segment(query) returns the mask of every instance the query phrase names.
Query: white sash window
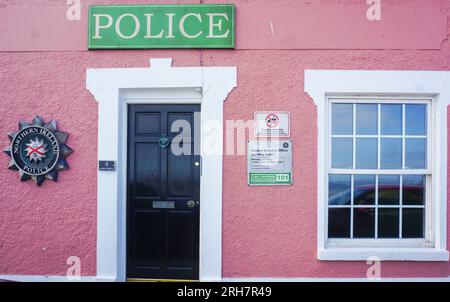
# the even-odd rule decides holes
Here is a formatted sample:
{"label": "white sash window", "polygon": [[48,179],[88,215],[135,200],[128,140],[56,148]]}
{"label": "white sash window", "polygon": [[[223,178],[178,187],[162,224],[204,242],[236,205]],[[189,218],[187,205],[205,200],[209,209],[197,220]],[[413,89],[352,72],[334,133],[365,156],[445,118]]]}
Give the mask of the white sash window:
{"label": "white sash window", "polygon": [[328,127],[329,135],[327,186],[328,195],[327,228],[328,240],[331,244],[350,240],[367,239],[407,239],[411,245],[416,238],[416,245],[431,242],[430,221],[431,192],[433,177],[430,163],[432,159],[431,141],[431,101],[426,99],[407,100],[400,99],[352,98],[334,98],[329,100],[330,123]]}
{"label": "white sash window", "polygon": [[377,259],[387,261],[448,261],[447,240],[447,169],[448,139],[447,110],[450,100],[450,72],[430,71],[372,71],[306,70],[305,75],[305,90],[312,98],[317,107],[318,121],[318,131],[317,152],[318,156],[317,233],[317,257],[321,260],[360,260]]}

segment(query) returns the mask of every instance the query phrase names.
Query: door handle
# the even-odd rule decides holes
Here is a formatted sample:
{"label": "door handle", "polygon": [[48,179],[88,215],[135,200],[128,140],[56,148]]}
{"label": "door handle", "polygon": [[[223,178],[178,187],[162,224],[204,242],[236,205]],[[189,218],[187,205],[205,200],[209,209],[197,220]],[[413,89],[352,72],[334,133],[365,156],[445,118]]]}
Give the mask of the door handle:
{"label": "door handle", "polygon": [[194,161],[194,165],[196,168],[200,168],[200,175],[202,175],[202,158],[203,157],[199,156],[199,160]]}
{"label": "door handle", "polygon": [[192,208],[196,206],[194,205],[198,205],[201,203],[198,201],[190,200],[187,202],[187,206],[190,208]]}

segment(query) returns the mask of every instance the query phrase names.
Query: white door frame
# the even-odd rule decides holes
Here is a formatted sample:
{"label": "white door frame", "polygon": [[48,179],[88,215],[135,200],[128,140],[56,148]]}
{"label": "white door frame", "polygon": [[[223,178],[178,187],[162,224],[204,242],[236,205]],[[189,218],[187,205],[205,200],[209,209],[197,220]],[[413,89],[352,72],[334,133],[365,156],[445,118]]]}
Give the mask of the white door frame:
{"label": "white door frame", "polygon": [[151,68],[107,68],[87,70],[86,86],[98,102],[98,160],[114,160],[117,164],[116,171],[98,171],[97,202],[97,278],[103,280],[126,281],[126,155],[127,104],[132,103],[146,104],[165,103],[201,103],[201,153],[202,159],[200,229],[200,259],[199,275],[201,281],[213,281],[222,279],[222,164],[223,142],[223,102],[229,93],[237,84],[237,67],[171,67],[172,59],[150,59]]}

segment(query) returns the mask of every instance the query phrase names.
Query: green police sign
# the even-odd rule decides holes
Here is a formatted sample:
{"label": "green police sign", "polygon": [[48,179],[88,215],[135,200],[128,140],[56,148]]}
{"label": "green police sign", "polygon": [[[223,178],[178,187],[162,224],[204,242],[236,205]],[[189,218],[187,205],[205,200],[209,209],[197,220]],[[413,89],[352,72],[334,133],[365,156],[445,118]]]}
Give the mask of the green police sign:
{"label": "green police sign", "polygon": [[104,5],[95,5],[89,7],[89,28],[88,49],[138,49],[161,48],[235,48],[235,8],[233,4],[200,4],[198,5],[132,5],[128,6]]}

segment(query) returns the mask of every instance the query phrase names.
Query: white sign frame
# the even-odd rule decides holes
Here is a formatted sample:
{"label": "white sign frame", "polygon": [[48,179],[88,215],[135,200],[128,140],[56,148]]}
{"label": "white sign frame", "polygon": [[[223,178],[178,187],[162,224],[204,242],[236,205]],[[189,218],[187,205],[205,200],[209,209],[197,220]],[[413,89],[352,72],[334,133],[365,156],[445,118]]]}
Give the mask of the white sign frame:
{"label": "white sign frame", "polygon": [[[247,184],[250,186],[291,186],[293,183],[293,144],[292,140],[288,139],[276,140],[253,139],[247,141]],[[265,147],[268,142],[271,144],[278,144],[281,148],[281,144],[288,143],[290,147],[284,147],[288,149],[287,153],[285,155],[278,153],[278,158],[283,158],[285,163],[288,165],[283,169],[277,167],[273,170],[262,170],[258,171],[251,168],[251,161],[256,157],[252,157],[252,151],[257,149],[252,145],[256,144],[258,149],[259,146]],[[268,177],[272,180],[261,181],[259,182],[256,180],[252,181],[252,176]],[[278,179],[278,177],[283,177],[283,179]],[[273,149],[273,146],[268,147]],[[275,176],[276,180],[272,179]]]}
{"label": "white sign frame", "polygon": [[[257,138],[290,138],[290,112],[288,111],[257,111],[255,112],[254,113],[254,137]],[[270,130],[270,128],[260,128],[259,126],[260,122],[259,122],[261,117],[258,117],[258,115],[263,115],[264,120],[269,114],[274,114],[278,116],[278,117],[285,116],[286,116],[287,120],[285,123],[287,124],[287,129],[281,128],[276,128],[284,131],[286,133],[285,135],[281,134],[274,134],[268,135],[265,133],[260,132],[263,130]],[[280,120],[281,122],[281,117]]]}

